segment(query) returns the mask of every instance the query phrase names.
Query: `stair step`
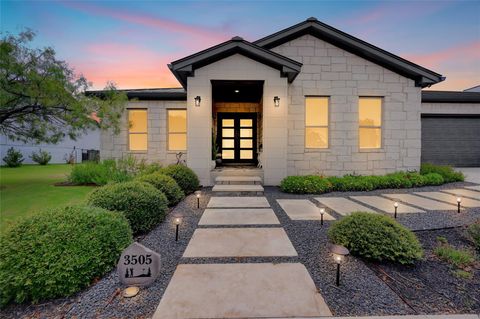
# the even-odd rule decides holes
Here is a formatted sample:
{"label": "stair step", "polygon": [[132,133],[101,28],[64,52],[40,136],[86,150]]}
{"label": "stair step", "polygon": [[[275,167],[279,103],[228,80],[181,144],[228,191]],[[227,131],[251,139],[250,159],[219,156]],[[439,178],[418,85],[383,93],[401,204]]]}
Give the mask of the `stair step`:
{"label": "stair step", "polygon": [[256,183],[262,183],[262,178],[259,176],[217,176],[215,180],[216,182],[221,184],[230,183],[247,182],[255,184]]}
{"label": "stair step", "polygon": [[265,189],[260,185],[254,185],[250,184],[242,185],[237,184],[233,185],[226,185],[223,184],[219,185],[215,185],[212,190],[214,192],[258,192],[262,193]]}

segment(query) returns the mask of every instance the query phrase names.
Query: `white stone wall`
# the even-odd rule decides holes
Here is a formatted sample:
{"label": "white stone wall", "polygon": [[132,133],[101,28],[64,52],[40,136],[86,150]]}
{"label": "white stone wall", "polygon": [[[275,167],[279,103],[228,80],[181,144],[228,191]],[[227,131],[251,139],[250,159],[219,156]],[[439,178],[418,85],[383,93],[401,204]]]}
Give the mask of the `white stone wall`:
{"label": "white stone wall", "polygon": [[422,103],[421,108],[421,113],[424,114],[460,114],[458,115],[465,114],[480,114],[480,103],[432,103]]}
{"label": "white stone wall", "polygon": [[[421,89],[415,86],[413,80],[409,79],[312,36],[305,35],[272,49],[273,51],[303,63],[302,70],[294,82],[288,86],[288,175],[322,174],[327,175],[342,175],[350,173],[365,174],[382,174],[399,170],[410,170],[419,169],[421,149],[421,124],[420,120],[421,98]],[[358,150],[358,96],[380,96],[384,98],[383,105],[382,148],[377,150]],[[329,149],[305,149],[305,99],[307,95],[330,96]]]}
{"label": "white stone wall", "polygon": [[[187,165],[197,173],[203,185],[212,185],[211,176],[211,141],[212,119],[212,93],[211,80],[264,80],[263,107],[263,156],[264,184],[269,185],[277,185],[287,174],[287,90],[287,79],[280,76],[280,71],[240,55],[237,54],[195,70],[195,76],[188,78],[187,102],[188,106],[187,116],[188,120],[187,139],[188,148]],[[281,107],[275,107],[273,103],[274,96],[279,96],[281,100]],[[193,99],[197,96],[201,96],[201,107],[195,107]]]}
{"label": "white stone wall", "polygon": [[[117,136],[111,131],[104,131],[101,135],[101,149],[100,153],[102,159],[108,159],[112,158],[117,159],[124,157],[131,154],[140,159],[145,159],[149,162],[158,162],[165,165],[176,163],[176,158],[175,154],[179,151],[167,151],[167,109],[186,109],[186,101],[129,101],[127,109],[147,109],[148,125],[147,129],[148,133],[148,151],[128,151],[128,113],[126,109],[123,115],[121,121],[121,131]],[[186,154],[181,158],[186,160],[187,156]]]}

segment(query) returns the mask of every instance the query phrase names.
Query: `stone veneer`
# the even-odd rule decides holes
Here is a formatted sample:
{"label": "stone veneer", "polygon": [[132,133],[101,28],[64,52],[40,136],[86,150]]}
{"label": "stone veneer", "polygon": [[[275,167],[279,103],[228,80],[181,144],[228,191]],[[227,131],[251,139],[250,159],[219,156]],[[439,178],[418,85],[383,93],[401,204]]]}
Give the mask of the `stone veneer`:
{"label": "stone veneer", "polygon": [[[418,169],[420,165],[421,143],[421,124],[420,120],[421,98],[421,89],[415,86],[414,81],[357,56],[310,35],[305,35],[272,49],[273,51],[303,63],[301,72],[288,89],[289,100],[288,113],[288,175],[320,174],[331,175],[341,175],[349,173],[368,174],[382,174],[399,170],[409,170]],[[382,148],[377,150],[358,150],[358,96],[380,96],[384,98],[383,107]],[[305,99],[307,95],[330,96],[329,117],[329,149],[304,149]]]}

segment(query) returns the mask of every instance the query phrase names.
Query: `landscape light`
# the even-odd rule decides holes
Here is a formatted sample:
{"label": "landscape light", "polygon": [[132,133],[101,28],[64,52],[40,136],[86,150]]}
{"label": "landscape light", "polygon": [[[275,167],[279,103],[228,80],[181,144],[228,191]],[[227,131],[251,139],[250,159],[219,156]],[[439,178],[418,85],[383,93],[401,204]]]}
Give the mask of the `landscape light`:
{"label": "landscape light", "polygon": [[396,202],[394,204],[394,217],[396,220],[397,216],[397,211],[399,204],[400,203]]}
{"label": "landscape light", "polygon": [[321,221],[321,225],[325,224],[324,223],[324,220],[325,208],[321,207],[323,208],[320,208]]}
{"label": "landscape light", "polygon": [[461,207],[461,199],[462,201],[461,197],[457,197],[457,212],[460,213]]}
{"label": "landscape light", "polygon": [[197,209],[201,208],[200,207],[200,201],[201,193],[200,191],[196,191],[195,193],[197,200]]}
{"label": "landscape light", "polygon": [[177,217],[173,219],[175,220],[173,221],[176,227],[176,230],[175,241],[178,241],[179,233],[179,226],[182,222],[182,218],[181,217]]}
{"label": "landscape light", "polygon": [[200,96],[196,96],[194,99],[195,103],[195,106],[198,107],[199,107],[201,102],[201,98]]}
{"label": "landscape light", "polygon": [[337,266],[336,267],[336,286],[340,286],[340,266],[343,261],[344,261],[345,257],[345,256],[349,254],[349,250],[345,247],[340,245],[335,245],[331,244],[330,246],[329,244],[329,250],[332,254],[335,262]]}

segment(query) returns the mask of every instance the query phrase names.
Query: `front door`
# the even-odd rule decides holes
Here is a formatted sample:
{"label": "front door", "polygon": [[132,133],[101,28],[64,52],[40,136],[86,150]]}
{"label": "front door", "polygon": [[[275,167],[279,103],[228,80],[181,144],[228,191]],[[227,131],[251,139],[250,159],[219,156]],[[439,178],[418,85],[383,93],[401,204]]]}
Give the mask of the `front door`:
{"label": "front door", "polygon": [[256,113],[218,113],[217,116],[217,141],[222,157],[222,163],[255,164],[257,159],[257,137],[257,117]]}

